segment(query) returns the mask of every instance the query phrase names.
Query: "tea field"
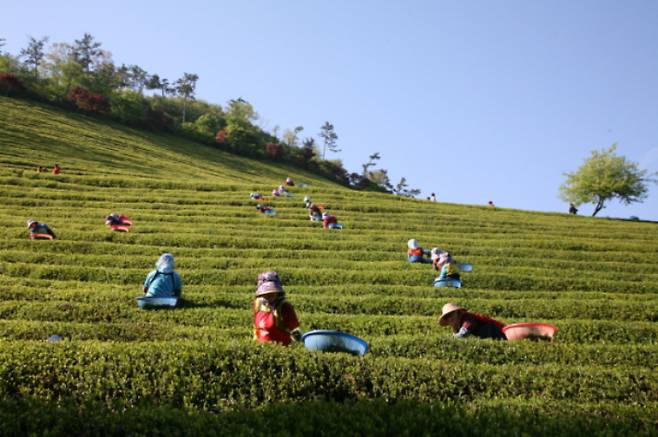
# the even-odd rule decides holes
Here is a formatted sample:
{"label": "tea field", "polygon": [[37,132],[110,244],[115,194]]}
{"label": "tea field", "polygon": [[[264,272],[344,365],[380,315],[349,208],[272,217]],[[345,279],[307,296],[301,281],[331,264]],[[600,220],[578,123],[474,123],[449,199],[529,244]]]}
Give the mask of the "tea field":
{"label": "tea field", "polygon": [[[658,435],[658,224],[399,199],[391,195],[353,191],[294,167],[246,159],[172,136],[152,134],[39,104],[0,97],[0,434],[93,435],[134,434],[188,435],[219,434],[302,435],[306,434],[463,435]],[[304,329],[340,329],[362,337],[371,345],[365,357],[309,352],[301,346],[257,345],[252,338],[250,306],[258,272],[277,270]],[[457,340],[437,323],[443,303],[454,302],[508,323],[530,321],[553,323],[559,330],[554,343]],[[135,305],[144,279],[162,252],[173,252],[184,283],[182,307],[172,310],[144,311]],[[450,250],[459,260],[472,263],[475,271],[463,275],[463,289],[434,289],[431,267],[406,262],[406,243],[408,239]],[[293,197],[271,201],[278,213],[274,218],[256,213],[250,191],[268,193],[288,176],[309,186],[292,188]],[[303,196],[325,203],[346,227],[341,231],[327,231],[307,220]],[[25,221],[31,217],[49,224],[59,238],[54,241],[28,241]],[[128,234],[108,231],[103,218],[113,211],[123,212],[136,223]],[[63,174],[37,173],[35,167],[61,165]],[[47,342],[55,333],[62,341]]]}

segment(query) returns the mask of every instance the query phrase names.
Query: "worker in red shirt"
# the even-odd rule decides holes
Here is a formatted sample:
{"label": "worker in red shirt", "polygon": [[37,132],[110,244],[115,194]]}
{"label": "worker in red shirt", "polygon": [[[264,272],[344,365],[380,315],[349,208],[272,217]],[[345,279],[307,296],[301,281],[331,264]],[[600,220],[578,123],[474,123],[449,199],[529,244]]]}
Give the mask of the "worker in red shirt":
{"label": "worker in red shirt", "polygon": [[258,276],[258,285],[253,306],[254,337],[259,343],[274,342],[287,346],[294,340],[299,342],[302,334],[299,328],[299,322],[293,306],[285,298],[285,294],[277,272],[264,272]]}
{"label": "worker in red shirt", "polygon": [[408,242],[408,251],[407,253],[408,257],[408,261],[412,263],[432,263],[432,258],[426,258],[426,256],[430,255],[430,251],[422,248],[415,239],[410,239]]}
{"label": "worker in red shirt", "polygon": [[337,221],[337,217],[335,215],[324,212],[322,215],[323,228],[326,229],[342,229],[343,225],[338,223]]}
{"label": "worker in red shirt", "polygon": [[439,326],[449,326],[452,328],[453,336],[457,338],[465,338],[471,336],[484,339],[505,340],[521,340],[526,339],[552,341],[557,330],[554,326],[540,323],[520,323],[509,325],[481,314],[471,312],[452,303],[446,303],[442,309],[442,314],[439,320]]}
{"label": "worker in red shirt", "polygon": [[52,174],[55,175],[59,175],[61,171],[61,169],[59,165],[57,164],[55,164],[52,170]]}

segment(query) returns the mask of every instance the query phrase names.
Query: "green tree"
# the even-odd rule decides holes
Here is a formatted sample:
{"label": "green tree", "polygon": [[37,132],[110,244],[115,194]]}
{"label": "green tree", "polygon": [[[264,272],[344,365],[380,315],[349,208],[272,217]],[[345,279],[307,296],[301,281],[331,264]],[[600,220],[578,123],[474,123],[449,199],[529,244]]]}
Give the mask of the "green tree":
{"label": "green tree", "polygon": [[308,166],[315,156],[317,156],[317,148],[315,143],[315,139],[311,137],[307,137],[303,142],[302,149],[302,154],[301,154],[304,166]]}
{"label": "green tree", "polygon": [[114,92],[111,100],[111,116],[123,123],[138,126],[143,124],[145,119],[146,109],[148,105],[142,96],[136,92],[129,90],[122,90]]}
{"label": "green tree", "polygon": [[228,123],[243,122],[250,122],[254,121],[258,119],[258,115],[251,104],[241,98],[236,99],[229,100],[227,111],[226,111]]}
{"label": "green tree", "polygon": [[94,72],[83,76],[82,82],[90,89],[107,96],[113,91],[121,87],[121,82],[115,66],[111,59],[107,58],[97,64]]}
{"label": "green tree", "polygon": [[172,92],[168,79],[164,78],[161,79],[158,74],[154,74],[150,76],[145,84],[145,87],[150,90],[160,90],[163,98],[168,94]]}
{"label": "green tree", "polygon": [[101,44],[100,42],[94,41],[94,37],[86,32],[81,40],[74,40],[75,43],[72,48],[73,58],[82,68],[87,73],[91,71],[91,66],[95,64],[100,56],[102,55]]}
{"label": "green tree", "polygon": [[578,206],[585,203],[592,203],[596,205],[592,216],[596,216],[599,211],[604,208],[606,202],[617,197],[623,203],[627,205],[634,202],[642,202],[647,196],[647,183],[656,181],[648,176],[646,170],[640,170],[637,164],[630,161],[624,157],[615,155],[616,144],[612,144],[611,148],[593,151],[591,155],[578,170],[572,173],[566,173],[567,180],[560,186],[561,198]]}
{"label": "green tree", "polygon": [[393,188],[388,173],[387,169],[378,169],[368,173],[368,179],[380,187],[387,190],[392,190]]}
{"label": "green tree", "polygon": [[135,90],[141,95],[143,94],[143,90],[147,83],[148,79],[148,74],[145,70],[140,67],[136,65],[131,65],[129,68],[129,79],[131,87]]}
{"label": "green tree", "polygon": [[369,160],[366,164],[362,164],[363,171],[362,173],[362,177],[367,178],[368,176],[369,168],[374,166],[375,164],[376,166],[376,161],[380,160],[382,158],[381,157],[379,152],[375,152],[375,153],[369,156]]}
{"label": "green tree", "polygon": [[75,61],[73,53],[73,47],[65,43],[53,43],[46,57],[46,61],[43,66],[50,81],[50,87],[48,94],[55,99],[60,99],[67,95],[71,87],[82,82],[84,77],[84,71],[78,62]]}
{"label": "green tree", "polygon": [[21,50],[18,57],[25,58],[23,62],[26,68],[30,69],[36,78],[38,75],[38,69],[42,62],[45,56],[44,47],[48,40],[48,37],[44,37],[38,40],[30,36],[27,48]]}
{"label": "green tree", "polygon": [[328,149],[332,152],[336,153],[342,151],[337,148],[336,141],[339,138],[335,132],[333,124],[332,124],[327,121],[321,128],[320,136],[323,140],[323,148],[322,159],[325,159],[326,149]]}
{"label": "green tree", "polygon": [[303,130],[303,126],[298,126],[293,129],[286,129],[282,136],[282,142],[291,147],[299,147],[299,141],[298,134]]}
{"label": "green tree", "polygon": [[182,78],[178,79],[174,84],[176,91],[179,96],[183,98],[183,105],[182,122],[184,123],[186,118],[186,114],[187,104],[188,100],[194,100],[195,96],[195,92],[196,84],[199,78],[197,74],[184,73]]}
{"label": "green tree", "polygon": [[215,137],[217,132],[226,127],[226,122],[222,115],[218,112],[207,112],[199,117],[195,120],[194,125],[196,132],[200,135],[211,140]]}
{"label": "green tree", "polygon": [[393,189],[393,193],[397,195],[403,197],[414,198],[420,193],[420,189],[412,189],[408,188],[408,184],[405,177],[402,177],[398,183]]}

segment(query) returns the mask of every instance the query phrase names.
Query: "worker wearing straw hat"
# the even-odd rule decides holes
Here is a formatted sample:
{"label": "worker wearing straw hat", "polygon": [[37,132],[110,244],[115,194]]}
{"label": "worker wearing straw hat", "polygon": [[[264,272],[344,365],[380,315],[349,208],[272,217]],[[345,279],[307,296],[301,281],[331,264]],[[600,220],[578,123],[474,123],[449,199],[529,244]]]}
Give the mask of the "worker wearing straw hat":
{"label": "worker wearing straw hat", "polygon": [[49,239],[55,239],[56,237],[54,232],[50,228],[47,224],[38,222],[37,220],[31,218],[27,220],[27,227],[30,233],[29,236],[30,239],[42,239],[43,236]]}
{"label": "worker wearing straw hat", "polygon": [[480,338],[488,338],[502,340],[506,340],[506,337],[502,330],[505,325],[501,322],[477,313],[472,313],[465,309],[453,303],[446,303],[442,309],[442,314],[439,320],[439,325],[444,326],[451,326],[454,337],[461,338],[472,336]]}

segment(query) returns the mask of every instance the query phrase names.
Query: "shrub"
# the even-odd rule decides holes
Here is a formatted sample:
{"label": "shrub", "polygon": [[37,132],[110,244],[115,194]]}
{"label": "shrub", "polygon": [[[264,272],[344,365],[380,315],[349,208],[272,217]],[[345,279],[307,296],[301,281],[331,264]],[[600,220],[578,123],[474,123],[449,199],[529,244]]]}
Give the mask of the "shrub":
{"label": "shrub", "polygon": [[148,106],[146,107],[144,120],[145,126],[149,129],[156,131],[171,130],[174,125],[174,119],[167,114],[163,111],[159,109]]}
{"label": "shrub", "polygon": [[221,129],[216,133],[215,138],[215,142],[220,145],[226,144],[225,143],[227,138],[227,134],[225,129]]}
{"label": "shrub", "polygon": [[67,97],[80,109],[96,113],[106,113],[110,112],[111,106],[108,100],[105,96],[91,92],[85,88],[80,86],[75,86],[69,90]]}
{"label": "shrub", "polygon": [[274,160],[277,160],[281,158],[284,154],[284,150],[282,145],[281,144],[273,143],[267,143],[265,146],[265,152],[267,156]]}
{"label": "shrub", "polygon": [[114,96],[111,102],[111,114],[113,118],[123,123],[136,126],[140,126],[144,124],[145,114],[145,101],[138,93],[130,91],[125,91]]}
{"label": "shrub", "polygon": [[22,80],[13,73],[3,72],[0,75],[0,90],[4,95],[8,95],[15,94],[25,91],[25,86]]}

